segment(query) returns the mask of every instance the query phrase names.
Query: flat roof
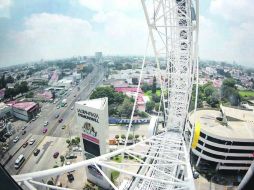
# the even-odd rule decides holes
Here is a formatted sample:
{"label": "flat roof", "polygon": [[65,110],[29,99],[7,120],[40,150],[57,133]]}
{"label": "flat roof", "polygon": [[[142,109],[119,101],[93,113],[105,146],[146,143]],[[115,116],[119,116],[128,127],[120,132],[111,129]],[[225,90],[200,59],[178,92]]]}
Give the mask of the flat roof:
{"label": "flat roof", "polygon": [[230,107],[222,106],[222,105],[220,106],[223,112],[226,116],[238,119],[244,121],[254,122],[254,112],[251,110],[238,109]]}
{"label": "flat roof", "polygon": [[216,136],[222,139],[229,140],[242,141],[253,142],[254,140],[254,123],[252,122],[240,121],[230,121],[228,122],[228,126],[224,125],[222,125],[222,123],[215,118],[217,117],[221,117],[221,115],[220,111],[215,110],[211,110],[205,109],[207,110],[198,110],[194,113],[190,113],[189,121],[190,121],[192,125],[194,122],[199,120],[201,125],[201,131],[205,133],[206,134],[216,137]]}
{"label": "flat roof", "polygon": [[77,104],[82,105],[86,105],[85,106],[97,109],[103,109],[105,106],[107,102],[107,97],[102,98],[94,99],[83,101],[79,101],[75,103]]}

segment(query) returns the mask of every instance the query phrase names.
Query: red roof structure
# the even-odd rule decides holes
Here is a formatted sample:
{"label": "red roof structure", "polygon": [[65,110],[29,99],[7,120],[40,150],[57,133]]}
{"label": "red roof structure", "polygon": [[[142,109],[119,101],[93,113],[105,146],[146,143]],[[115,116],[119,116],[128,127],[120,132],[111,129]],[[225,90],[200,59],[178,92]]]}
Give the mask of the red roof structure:
{"label": "red roof structure", "polygon": [[18,109],[24,110],[27,111],[31,111],[29,110],[33,108],[38,106],[37,105],[35,102],[20,102],[12,104],[12,107]]}

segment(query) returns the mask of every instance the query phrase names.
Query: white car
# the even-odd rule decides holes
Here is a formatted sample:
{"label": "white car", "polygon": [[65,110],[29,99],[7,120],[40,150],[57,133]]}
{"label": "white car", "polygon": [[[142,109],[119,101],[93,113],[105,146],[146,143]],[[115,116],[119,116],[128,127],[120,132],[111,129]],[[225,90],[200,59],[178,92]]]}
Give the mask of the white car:
{"label": "white car", "polygon": [[13,140],[14,143],[18,142],[19,138],[19,136],[16,136]]}
{"label": "white car", "polygon": [[46,126],[50,123],[48,121],[45,121],[44,126]]}
{"label": "white car", "polygon": [[29,145],[33,145],[35,141],[36,140],[32,138],[31,140],[30,138]]}
{"label": "white car", "polygon": [[72,106],[71,109],[72,111],[74,108],[74,106]]}

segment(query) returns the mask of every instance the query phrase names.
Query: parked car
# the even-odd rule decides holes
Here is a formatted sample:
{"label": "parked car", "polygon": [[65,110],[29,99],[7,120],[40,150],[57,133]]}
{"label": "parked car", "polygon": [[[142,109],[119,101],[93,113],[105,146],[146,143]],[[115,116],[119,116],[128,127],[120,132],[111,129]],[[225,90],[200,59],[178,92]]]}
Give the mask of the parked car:
{"label": "parked car", "polygon": [[43,131],[43,133],[46,133],[48,129],[46,128],[44,128]]}
{"label": "parked car", "polygon": [[4,136],[7,138],[8,138],[13,134],[11,132],[7,132],[7,134],[6,132]]}
{"label": "parked car", "polygon": [[57,109],[60,109],[60,106],[58,104]]}
{"label": "parked car", "polygon": [[74,181],[74,177],[72,173],[68,173],[67,176],[69,182],[70,182]]}
{"label": "parked car", "polygon": [[58,118],[59,116],[59,114],[57,114],[56,113],[55,118]]}
{"label": "parked car", "polygon": [[23,125],[22,130],[24,130],[28,127],[26,126],[24,126]]}
{"label": "parked car", "polygon": [[35,116],[33,119],[32,117],[32,121],[35,121],[36,120]]}
{"label": "parked car", "polygon": [[60,118],[58,121],[60,124],[63,120],[63,118]]}
{"label": "parked car", "polygon": [[72,106],[71,109],[72,111],[74,108],[74,106]]}
{"label": "parked car", "polygon": [[23,132],[22,130],[22,135],[25,135],[26,133],[25,129]]}
{"label": "parked car", "polygon": [[64,125],[63,124],[62,129],[65,129],[66,127],[66,125]]}
{"label": "parked car", "polygon": [[48,121],[45,121],[44,126],[46,126],[50,123]]}
{"label": "parked car", "polygon": [[14,143],[18,142],[19,138],[19,136],[16,136],[13,140]]}
{"label": "parked car", "polygon": [[66,159],[73,159],[77,158],[77,156],[73,154],[70,154],[66,156]]}
{"label": "parked car", "polygon": [[22,146],[24,149],[28,144],[27,140]]}
{"label": "parked car", "polygon": [[33,153],[35,157],[36,156],[39,154],[40,150],[41,149],[35,149]]}
{"label": "parked car", "polygon": [[35,139],[31,138],[29,142],[29,145],[33,145],[35,141]]}
{"label": "parked car", "polygon": [[53,158],[57,158],[59,156],[59,152],[55,152],[53,155]]}
{"label": "parked car", "polygon": [[2,152],[4,153],[10,148],[8,146],[4,146],[3,148],[2,146]]}

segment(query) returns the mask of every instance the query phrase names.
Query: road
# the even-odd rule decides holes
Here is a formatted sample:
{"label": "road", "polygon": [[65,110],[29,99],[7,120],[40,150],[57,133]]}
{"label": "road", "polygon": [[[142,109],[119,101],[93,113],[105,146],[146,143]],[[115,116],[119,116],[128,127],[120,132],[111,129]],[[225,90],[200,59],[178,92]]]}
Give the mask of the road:
{"label": "road", "polygon": [[[27,133],[24,135],[19,134],[20,139],[14,146],[11,141],[10,145],[11,149],[6,154],[7,156],[12,155],[12,157],[9,161],[5,166],[8,172],[12,175],[20,173],[25,164],[22,165],[20,169],[16,170],[14,166],[15,161],[20,154],[22,154],[27,158],[31,157],[34,149],[39,146],[42,141],[46,136],[63,137],[69,137],[69,135],[79,135],[76,131],[72,131],[72,128],[70,126],[74,121],[75,116],[74,112],[71,108],[80,97],[81,100],[85,100],[89,98],[89,96],[94,88],[102,82],[103,78],[103,69],[100,67],[94,67],[93,73],[90,73],[79,85],[80,89],[78,92],[78,86],[72,88],[72,91],[68,91],[66,99],[67,99],[67,107],[62,107],[59,109],[57,109],[57,105],[49,103],[44,104],[41,110],[39,118],[29,124],[27,128],[25,129]],[[25,148],[22,147],[23,143],[32,138],[36,138],[36,142],[32,145],[29,145]],[[43,125],[45,121],[49,121],[49,125],[45,127],[48,129],[47,134],[43,134],[42,131],[44,127]],[[59,124],[58,119],[63,117],[63,122]],[[62,125],[67,125],[67,129],[61,129]],[[59,114],[59,118],[55,118],[55,114]],[[18,132],[21,133],[21,130]]]}

